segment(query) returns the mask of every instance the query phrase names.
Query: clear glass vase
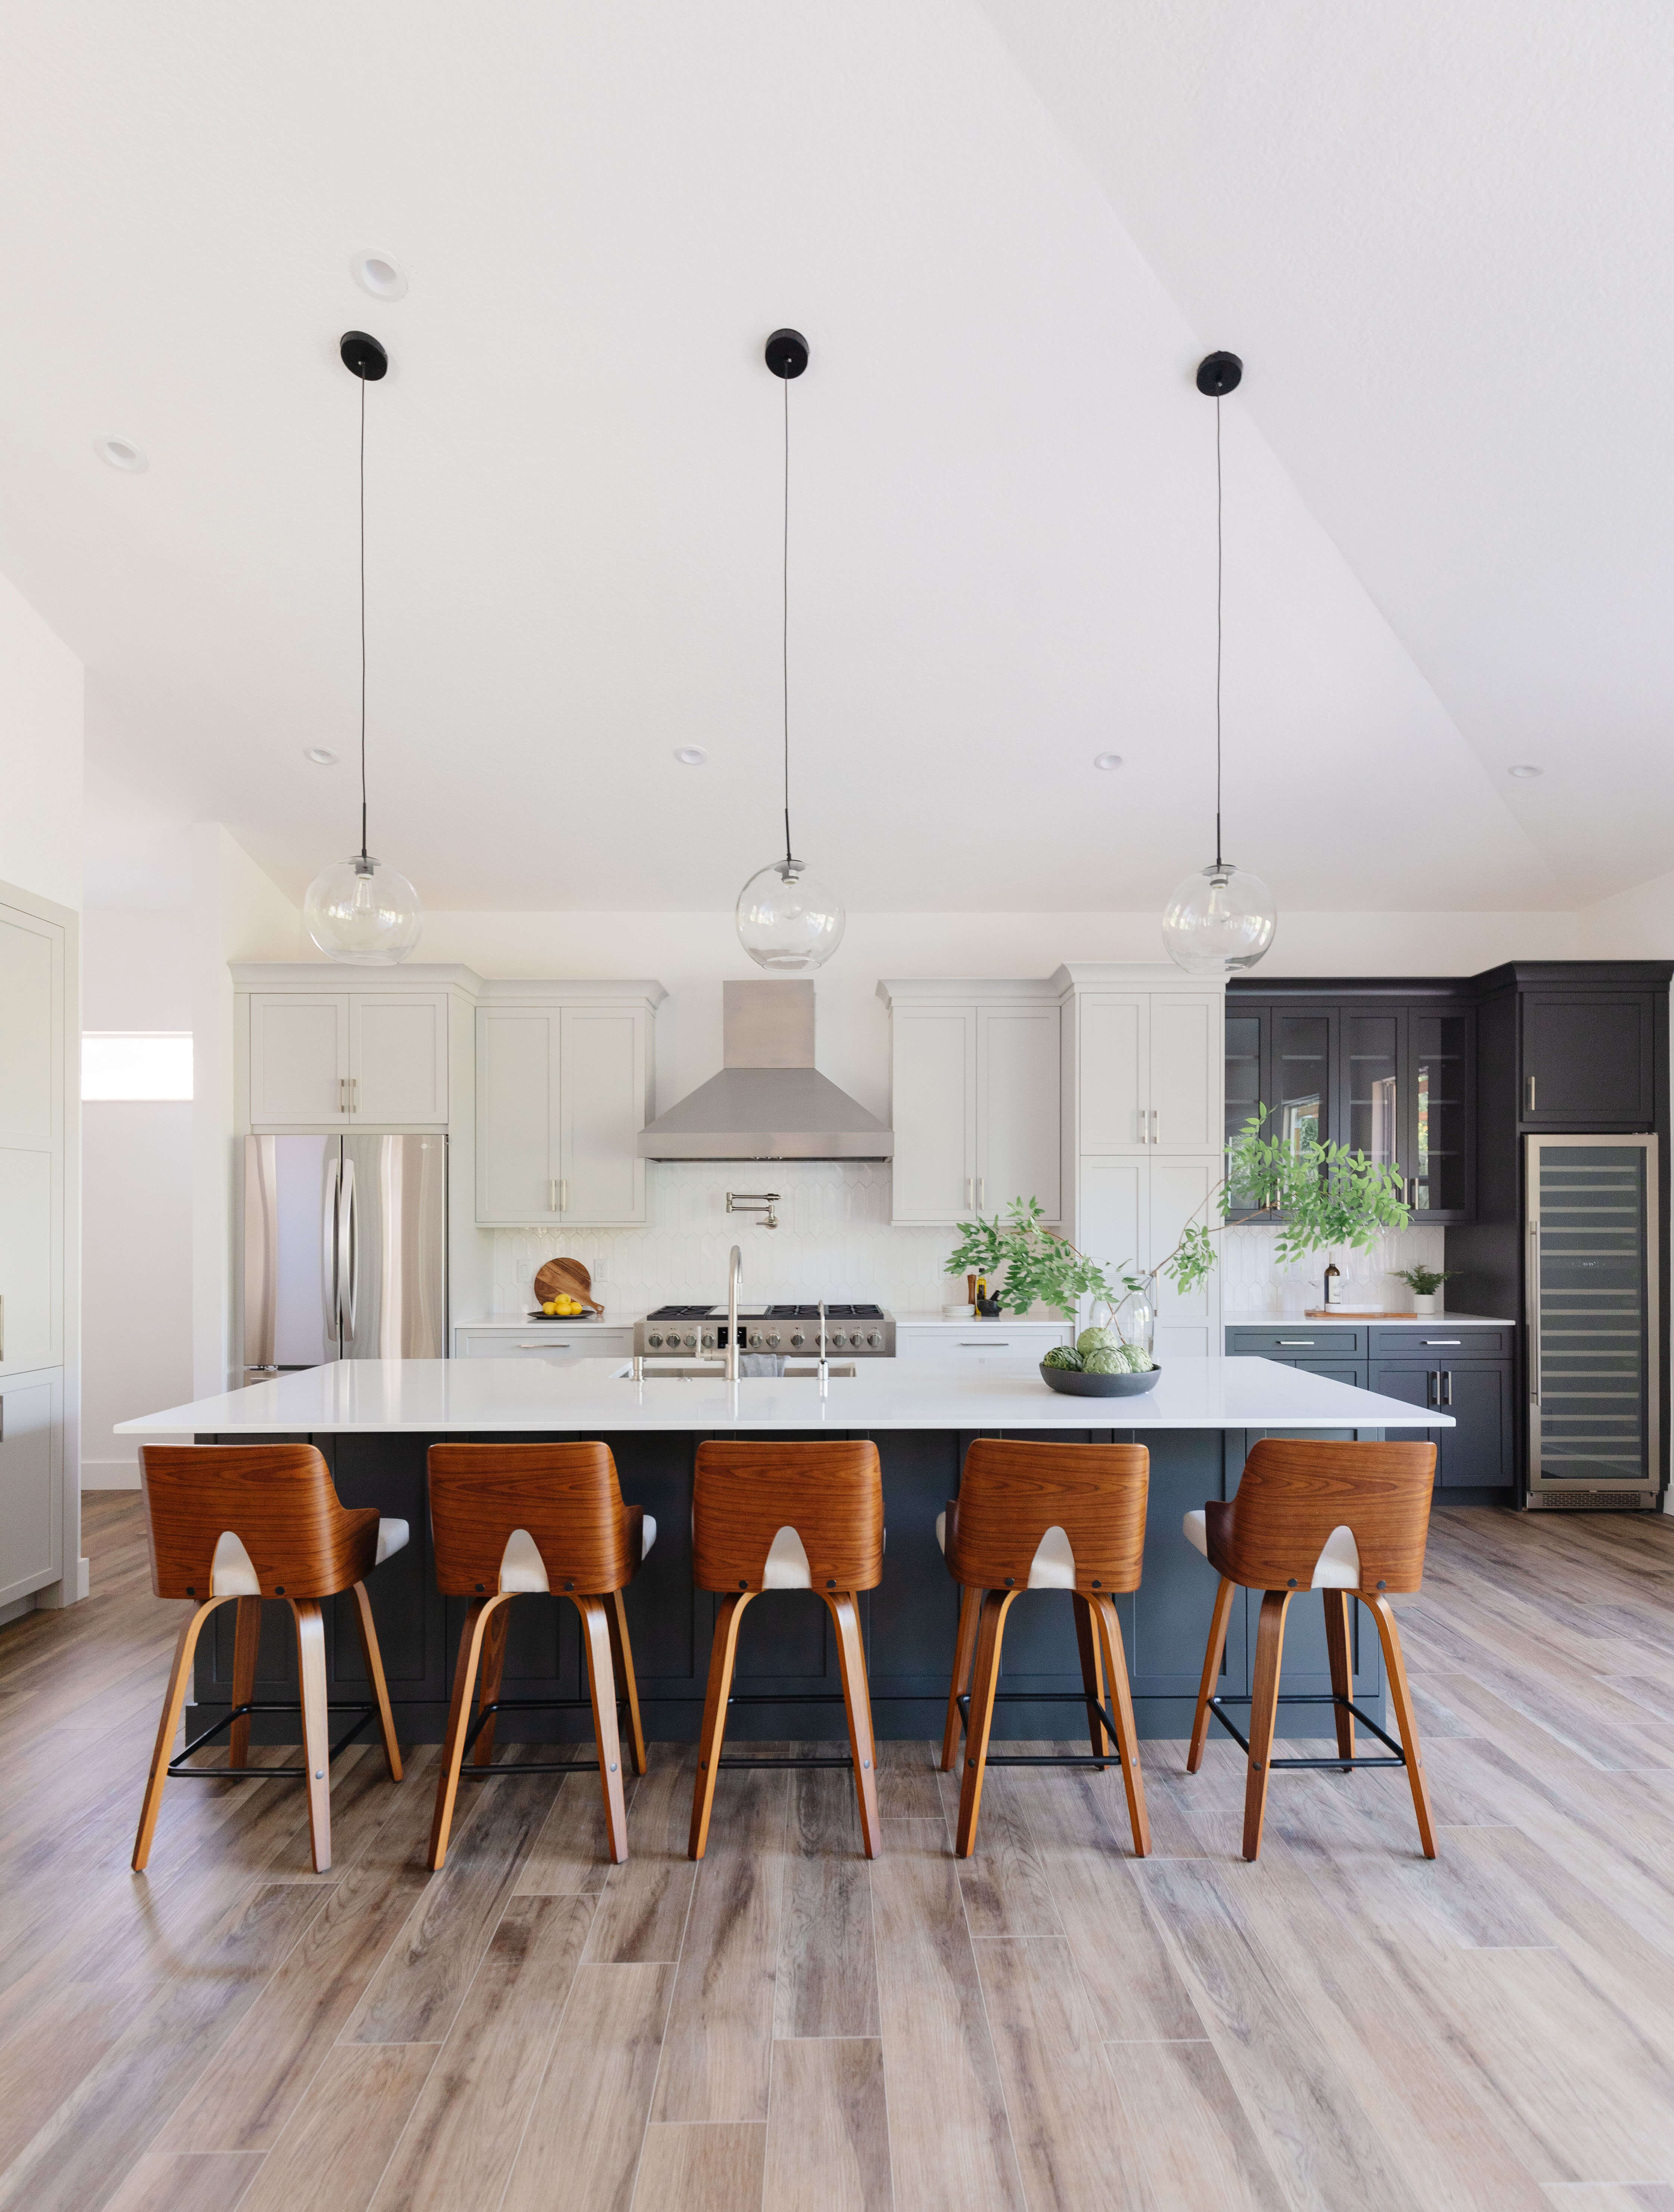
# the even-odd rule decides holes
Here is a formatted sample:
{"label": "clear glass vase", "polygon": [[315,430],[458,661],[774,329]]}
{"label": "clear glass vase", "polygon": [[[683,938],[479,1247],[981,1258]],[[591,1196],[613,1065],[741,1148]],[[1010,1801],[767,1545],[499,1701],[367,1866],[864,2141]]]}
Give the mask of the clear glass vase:
{"label": "clear glass vase", "polygon": [[1143,1351],[1148,1358],[1154,1358],[1155,1311],[1149,1302],[1141,1294],[1132,1293],[1120,1304],[1114,1317],[1115,1324],[1126,1344]]}

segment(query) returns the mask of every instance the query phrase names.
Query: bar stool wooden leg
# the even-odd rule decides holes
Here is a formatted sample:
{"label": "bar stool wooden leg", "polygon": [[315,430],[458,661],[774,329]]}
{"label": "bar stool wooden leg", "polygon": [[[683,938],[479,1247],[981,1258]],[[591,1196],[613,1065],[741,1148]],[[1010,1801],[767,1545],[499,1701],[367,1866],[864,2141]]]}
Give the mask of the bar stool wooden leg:
{"label": "bar stool wooden leg", "polygon": [[866,1671],[855,1595],[850,1592],[824,1593],[837,1634],[840,1663],[864,1856],[876,1858],[882,1847],[876,1791],[876,1756]]}
{"label": "bar stool wooden leg", "polygon": [[688,1857],[700,1861],[704,1855],[724,1735],[741,1617],[753,1593],[742,1591],[725,1596],[717,1607],[688,1844]]}
{"label": "bar stool wooden leg", "polygon": [[965,1758],[955,1843],[956,1856],[967,1858],[973,1851],[998,1674],[1004,1620],[1016,1592],[992,1589],[983,1594],[974,1673],[965,1745]]}
{"label": "bar stool wooden leg", "polygon": [[[1104,1675],[1101,1650],[1101,1638],[1095,1626],[1090,1601],[1077,1592],[1071,1595],[1084,1690],[1090,1702],[1101,1706],[1105,1702]],[[1090,1710],[1087,1716],[1092,1755],[1102,1760],[1106,1754],[1107,1733],[1101,1720]]]}
{"label": "bar stool wooden leg", "polygon": [[197,1644],[203,1624],[219,1601],[213,1599],[193,1608],[181,1625],[143,1796],[131,1864],[135,1871],[144,1871],[148,1862],[176,1732],[179,1728]]}
{"label": "bar stool wooden leg", "polygon": [[298,1649],[303,1761],[305,1767],[313,1869],[318,1873],[329,1869],[331,1857],[329,1764],[330,1760],[328,1699],[323,1610],[318,1600],[292,1601]]}
{"label": "bar stool wooden leg", "polygon": [[[1328,1588],[1323,1591],[1326,1637],[1332,1693],[1346,1699],[1353,1695],[1348,1591]],[[1334,1707],[1337,1747],[1345,1759],[1355,1756],[1354,1715],[1341,1705]]]}
{"label": "bar stool wooden leg", "polygon": [[619,1589],[610,1594],[607,1604],[612,1664],[620,1693],[626,1698],[629,1726],[629,1753],[634,1774],[642,1777],[648,1771],[637,1691],[637,1686],[622,1592]]}
{"label": "bar stool wooden leg", "polygon": [[1109,1704],[1117,1728],[1117,1738],[1136,1856],[1149,1856],[1151,1844],[1137,1730],[1123,1639],[1113,1598],[1106,1595],[1088,1601],[1092,1623],[1096,1626],[1103,1650],[1104,1668],[1109,1688]]}
{"label": "bar stool wooden leg", "polygon": [[357,1582],[353,1587],[355,1621],[365,1668],[379,1711],[379,1723],[390,1778],[398,1782],[403,1778],[403,1770],[394,1729],[393,1718],[369,1598],[363,1583]]}
{"label": "bar stool wooden leg", "polygon": [[[498,1608],[488,1616],[483,1636],[476,1698],[476,1711],[497,1700],[500,1694],[510,1609],[509,1606]],[[473,1745],[473,1765],[491,1765],[495,1737],[497,1717],[491,1714],[484,1723]]]}
{"label": "bar stool wooden leg", "polygon": [[446,1735],[440,1765],[428,1862],[432,1871],[440,1870],[445,1862],[458,1790],[464,1739],[469,1730],[472,1704],[472,1689],[476,1676],[486,1627],[494,1613],[509,1601],[497,1595],[473,1601],[468,1607],[460,1636]]}
{"label": "bar stool wooden leg", "polygon": [[1390,1694],[1404,1750],[1423,1855],[1429,1859],[1437,1856],[1431,1808],[1422,1765],[1422,1753],[1395,1614],[1386,1597],[1359,1594],[1376,1619],[1389,1680]]}
{"label": "bar stool wooden leg", "polygon": [[600,1778],[610,1856],[615,1863],[623,1863],[628,1856],[616,1683],[612,1664],[610,1628],[610,1608],[601,1596],[575,1596],[574,1601],[581,1615]]}
{"label": "bar stool wooden leg", "polygon": [[1286,1589],[1265,1592],[1259,1622],[1249,1731],[1249,1753],[1242,1856],[1252,1862],[1259,1856],[1276,1722],[1285,1619],[1291,1592]]}
{"label": "bar stool wooden leg", "polygon": [[1209,1702],[1215,1694],[1222,1667],[1232,1605],[1238,1586],[1223,1577],[1219,1583],[1210,1623],[1204,1663],[1186,1770],[1192,1774],[1200,1770],[1210,1720]]}
{"label": "bar stool wooden leg", "polygon": [[[262,1599],[246,1596],[237,1599],[233,1683],[233,1702],[235,1706],[249,1703],[253,1698],[261,1626]],[[249,1718],[233,1721],[228,1741],[228,1765],[234,1768],[248,1765],[250,1733]]]}
{"label": "bar stool wooden leg", "polygon": [[969,1686],[973,1659],[975,1652],[983,1593],[978,1589],[961,1587],[960,1609],[945,1725],[941,1767],[943,1771],[955,1771],[961,1736],[961,1717],[957,1699]]}

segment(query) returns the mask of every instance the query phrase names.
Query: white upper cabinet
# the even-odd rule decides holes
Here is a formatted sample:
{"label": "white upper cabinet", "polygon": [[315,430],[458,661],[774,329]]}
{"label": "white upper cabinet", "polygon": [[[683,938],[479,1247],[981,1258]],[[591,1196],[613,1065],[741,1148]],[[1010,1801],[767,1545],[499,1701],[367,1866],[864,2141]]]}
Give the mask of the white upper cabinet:
{"label": "white upper cabinet", "polygon": [[1037,1198],[1050,1222],[1061,1218],[1061,1018],[1056,993],[1042,988],[972,985],[880,984],[879,990],[892,1009],[893,1221],[897,1224],[949,1225],[977,1211],[995,1213],[1016,1199]]}
{"label": "white upper cabinet", "polygon": [[893,1015],[893,1220],[898,1224],[943,1224],[956,1221],[974,1206],[977,1133],[977,1013],[974,1006],[901,1006]]}
{"label": "white upper cabinet", "polygon": [[1053,1003],[981,1006],[978,1016],[977,1209],[999,1211],[1017,1199],[1035,1198],[1050,1222],[1060,1218],[1060,1009]]}
{"label": "white upper cabinet", "polygon": [[1080,1149],[1083,1154],[1185,1152],[1217,1149],[1223,1061],[1222,1002],[1218,993],[1131,993],[1099,991],[1084,993],[1078,999]]}
{"label": "white upper cabinet", "polygon": [[571,1004],[482,1005],[477,1009],[476,1097],[476,1219],[480,1226],[633,1226],[646,1218],[645,1164],[634,1144],[648,1117],[651,1098],[651,1006],[648,1002],[599,1000]]}
{"label": "white upper cabinet", "polygon": [[0,1372],[55,1365],[64,1358],[64,974],[63,927],[18,908],[0,905]]}
{"label": "white upper cabinet", "polygon": [[256,1130],[360,1125],[446,1127],[448,1120],[448,994],[445,992],[336,993],[257,990],[250,997],[250,1122]]}

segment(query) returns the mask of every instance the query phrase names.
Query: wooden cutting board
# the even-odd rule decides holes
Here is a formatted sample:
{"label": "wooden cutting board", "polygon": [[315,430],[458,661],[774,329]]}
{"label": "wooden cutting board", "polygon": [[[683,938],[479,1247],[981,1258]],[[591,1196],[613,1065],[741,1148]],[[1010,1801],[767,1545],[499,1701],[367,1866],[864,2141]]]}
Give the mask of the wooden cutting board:
{"label": "wooden cutting board", "polygon": [[561,1257],[549,1261],[538,1271],[534,1281],[534,1291],[538,1305],[566,1294],[591,1307],[595,1312],[602,1314],[604,1309],[591,1295],[590,1271],[577,1260]]}

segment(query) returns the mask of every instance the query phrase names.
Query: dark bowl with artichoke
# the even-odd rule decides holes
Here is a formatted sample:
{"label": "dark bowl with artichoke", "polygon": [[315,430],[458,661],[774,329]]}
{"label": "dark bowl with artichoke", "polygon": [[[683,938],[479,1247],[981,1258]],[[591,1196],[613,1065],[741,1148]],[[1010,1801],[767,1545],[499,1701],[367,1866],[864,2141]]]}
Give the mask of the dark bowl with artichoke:
{"label": "dark bowl with artichoke", "polygon": [[1062,1395],[1107,1398],[1142,1395],[1155,1388],[1161,1370],[1155,1364],[1139,1370],[1127,1363],[1137,1355],[1129,1347],[1097,1346],[1085,1355],[1076,1346],[1056,1346],[1040,1364],[1040,1373],[1047,1386]]}

